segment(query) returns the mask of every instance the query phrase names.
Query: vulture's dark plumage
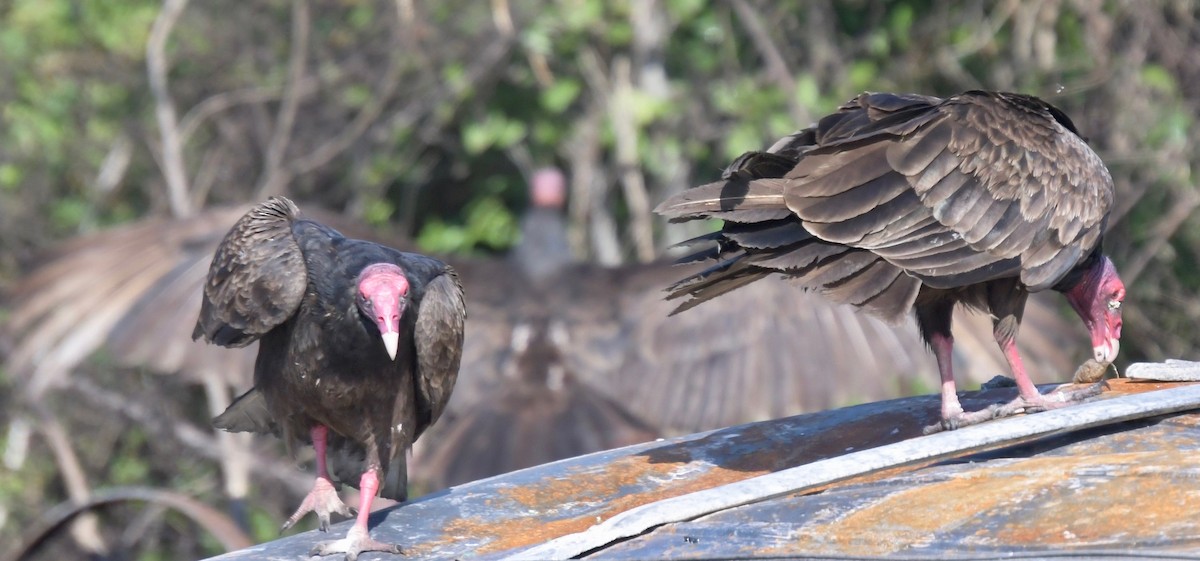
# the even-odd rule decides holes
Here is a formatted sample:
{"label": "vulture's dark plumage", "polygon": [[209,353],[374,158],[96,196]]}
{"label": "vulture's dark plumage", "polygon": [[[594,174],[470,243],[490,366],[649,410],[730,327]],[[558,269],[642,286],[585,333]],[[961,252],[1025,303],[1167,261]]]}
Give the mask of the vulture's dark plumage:
{"label": "vulture's dark plumage", "polygon": [[[1115,193],[1110,174],[1064,113],[1040,99],[1020,94],[973,91],[946,99],[910,94],[863,94],[811,127],[783,139],[764,152],[750,152],[737,159],[717,182],[683,192],[661,204],[657,211],[675,221],[712,217],[726,220],[721,231],[692,240],[706,245],[684,261],[715,259],[717,263],[671,287],[671,298],[690,297],[679,308],[685,309],[775,273],[838,302],[852,304],[893,322],[914,308],[920,330],[938,360],[942,386],[942,427],[981,421],[996,414],[1057,406],[1090,392],[1042,396],[1030,381],[1014,342],[1028,294],[1050,288],[1063,293],[1090,331],[1095,361],[1109,364],[1118,353],[1124,287],[1109,259],[1101,253],[1101,239]],[[994,336],[1009,363],[1021,395],[1012,405],[971,415],[963,412],[956,395],[951,362],[951,316],[958,302],[990,313],[994,319]]]}
{"label": "vulture's dark plumage", "polygon": [[404,501],[407,490],[406,450],[441,415],[454,386],[460,363],[466,311],[462,289],[454,270],[439,260],[345,237],[325,225],[301,218],[297,207],[285,198],[273,198],[243,215],[220,244],[212,261],[193,337],[231,348],[259,341],[253,388],[214,421],[218,427],[233,431],[279,432],[286,441],[311,442],[316,450],[317,478],[312,491],[285,525],[285,529],[310,510],[317,513],[325,529],[331,512],[350,513],[335,494],[334,479],[357,486],[362,492],[358,517],[346,539],[321,544],[321,554],[341,552],[350,560],[363,551],[401,552],[396,546],[375,541],[367,534],[367,518],[375,494]]}

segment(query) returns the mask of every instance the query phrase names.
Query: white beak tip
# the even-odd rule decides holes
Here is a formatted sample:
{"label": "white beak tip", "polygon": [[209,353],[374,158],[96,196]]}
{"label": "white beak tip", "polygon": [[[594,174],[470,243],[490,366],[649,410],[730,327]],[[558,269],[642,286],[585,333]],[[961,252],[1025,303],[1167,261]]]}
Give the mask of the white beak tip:
{"label": "white beak tip", "polygon": [[399,337],[399,333],[395,332],[388,332],[381,335],[384,344],[390,359],[395,360],[398,348]]}
{"label": "white beak tip", "polygon": [[1111,364],[1117,356],[1119,351],[1119,340],[1110,340],[1103,345],[1094,347],[1094,357],[1096,361],[1106,364]]}

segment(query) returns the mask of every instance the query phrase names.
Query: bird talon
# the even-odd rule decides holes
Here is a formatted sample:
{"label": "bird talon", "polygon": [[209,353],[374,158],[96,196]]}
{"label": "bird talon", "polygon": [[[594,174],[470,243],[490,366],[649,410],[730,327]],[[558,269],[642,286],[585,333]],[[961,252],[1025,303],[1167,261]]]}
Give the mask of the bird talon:
{"label": "bird talon", "polygon": [[339,498],[332,482],[324,478],[317,478],[312,489],[297,509],[283,524],[280,529],[281,533],[292,527],[309,512],[315,512],[318,518],[320,531],[328,532],[331,522],[331,514],[336,513],[348,517],[353,516],[350,509]]}

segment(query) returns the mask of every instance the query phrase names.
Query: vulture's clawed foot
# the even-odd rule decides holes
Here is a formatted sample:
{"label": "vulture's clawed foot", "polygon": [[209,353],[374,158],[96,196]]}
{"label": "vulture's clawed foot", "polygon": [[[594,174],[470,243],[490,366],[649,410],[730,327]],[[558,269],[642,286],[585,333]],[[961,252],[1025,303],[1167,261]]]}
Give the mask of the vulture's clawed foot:
{"label": "vulture's clawed foot", "polygon": [[372,539],[364,527],[356,525],[351,527],[346,537],[339,540],[327,541],[316,544],[309,553],[310,556],[322,556],[343,553],[345,561],[355,561],[362,552],[378,552],[394,554],[400,554],[404,553],[399,545],[383,543]]}
{"label": "vulture's clawed foot", "polygon": [[1001,407],[998,405],[993,405],[979,411],[967,412],[960,412],[943,418],[939,423],[924,427],[923,434],[927,435],[939,432],[953,430],[981,423],[996,418],[996,411]]}
{"label": "vulture's clawed foot", "polygon": [[341,501],[331,481],[324,478],[317,478],[311,490],[294,513],[285,521],[280,530],[281,533],[295,524],[306,514],[310,512],[315,512],[319,519],[321,531],[329,531],[331,513],[337,513],[347,517],[353,516],[354,512]]}
{"label": "vulture's clawed foot", "polygon": [[1100,395],[1109,386],[1106,380],[1102,380],[1081,388],[1068,389],[1064,386],[1032,399],[1019,396],[1010,402],[1000,405],[992,405],[983,410],[971,412],[962,412],[942,419],[939,423],[925,427],[923,433],[927,435],[943,431],[953,430],[988,421],[1024,413],[1034,413],[1068,406],[1083,402]]}
{"label": "vulture's clawed foot", "polygon": [[994,418],[1001,418],[1023,413],[1033,413],[1065,407],[1086,401],[1101,394],[1109,386],[1105,380],[1100,381],[1081,388],[1066,389],[1062,387],[1058,388],[1047,394],[1041,394],[1032,399],[1019,396],[1011,402],[998,407],[995,411]]}

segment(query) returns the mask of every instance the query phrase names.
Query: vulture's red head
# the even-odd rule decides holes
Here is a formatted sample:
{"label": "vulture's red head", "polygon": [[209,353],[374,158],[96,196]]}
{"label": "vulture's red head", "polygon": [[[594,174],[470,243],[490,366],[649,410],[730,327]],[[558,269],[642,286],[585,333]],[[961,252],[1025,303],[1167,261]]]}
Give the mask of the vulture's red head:
{"label": "vulture's red head", "polygon": [[364,268],[358,277],[356,302],[361,314],[374,321],[378,328],[389,356],[394,360],[398,349],[400,319],[403,314],[408,301],[409,283],[401,268],[393,264],[377,263]]}
{"label": "vulture's red head", "polygon": [[1093,346],[1095,360],[1102,363],[1111,363],[1118,354],[1122,326],[1121,307],[1126,294],[1125,286],[1119,277],[1114,266],[1107,256],[1100,256],[1084,274],[1079,283],[1065,292],[1068,301],[1083,320],[1089,331]]}

